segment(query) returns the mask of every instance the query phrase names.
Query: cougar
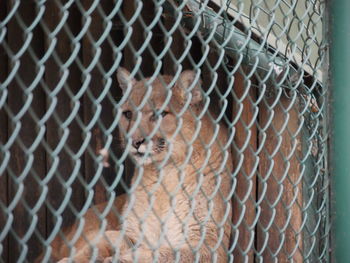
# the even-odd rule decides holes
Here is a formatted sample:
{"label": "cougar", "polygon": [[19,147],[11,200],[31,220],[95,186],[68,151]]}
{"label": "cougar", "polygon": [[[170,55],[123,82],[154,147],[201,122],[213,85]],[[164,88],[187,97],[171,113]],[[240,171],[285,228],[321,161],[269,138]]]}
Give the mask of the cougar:
{"label": "cougar", "polygon": [[[56,238],[52,244],[52,258],[65,263],[70,255],[75,262],[87,262],[95,255],[96,261],[107,262],[115,261],[120,262],[227,262],[231,229],[230,225],[231,211],[230,193],[231,187],[232,157],[230,150],[229,134],[225,126],[220,124],[208,111],[201,90],[201,81],[194,71],[188,70],[178,74],[177,78],[165,75],[138,81],[125,69],[119,68],[117,75],[119,85],[123,91],[123,102],[120,108],[120,117],[119,126],[122,143],[134,162],[136,168],[133,176],[129,195],[122,195],[116,199],[114,209],[120,213],[120,219],[112,210],[106,217],[106,229],[100,230],[100,221],[94,210],[102,211],[107,204],[101,204],[89,210],[85,216],[84,237],[80,237],[73,245],[75,250],[70,250],[62,239]],[[71,240],[76,233],[78,225],[76,222],[65,234],[67,240]]]}

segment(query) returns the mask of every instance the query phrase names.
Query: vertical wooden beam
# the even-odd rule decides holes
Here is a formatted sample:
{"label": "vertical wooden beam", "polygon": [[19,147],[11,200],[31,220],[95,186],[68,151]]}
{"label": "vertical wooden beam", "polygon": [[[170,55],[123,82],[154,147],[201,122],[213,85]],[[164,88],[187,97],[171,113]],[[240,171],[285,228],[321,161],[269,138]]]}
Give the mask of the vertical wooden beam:
{"label": "vertical wooden beam", "polygon": [[[132,0],[124,4],[123,9],[125,18],[129,20],[136,15],[139,17],[131,26],[133,31],[129,44],[126,47],[124,51],[124,65],[129,71],[133,70],[136,65],[137,59],[135,52],[141,49],[145,42],[147,38],[146,33],[143,26],[142,27],[141,18],[147,25],[153,20],[154,10],[154,4],[152,0],[138,1]],[[141,65],[140,72],[142,72],[143,76],[149,76],[154,73],[154,67],[155,63],[154,58],[151,54],[147,47],[140,55],[141,59]],[[138,4],[142,3],[143,6],[140,14],[136,14]],[[153,45],[153,49],[157,44],[153,35],[153,37],[148,45]]]}
{"label": "vertical wooden beam", "polygon": [[[85,69],[92,65],[96,56],[99,56],[98,61],[93,67],[88,76],[88,75],[83,76],[84,81],[87,77],[91,77],[87,91],[84,96],[84,122],[86,126],[88,125],[94,120],[95,114],[99,114],[98,119],[112,119],[112,114],[102,115],[98,110],[103,110],[103,103],[96,105],[94,100],[96,100],[103,92],[106,87],[106,82],[104,79],[103,73],[98,68],[98,64],[104,68],[109,68],[113,62],[113,51],[105,40],[100,46],[96,46],[96,42],[100,39],[107,27],[107,26],[97,6],[90,16],[91,23],[83,39],[83,62]],[[91,133],[92,136],[89,145],[89,151],[86,151],[85,155],[85,173],[86,183],[90,184],[95,179],[98,165],[96,162],[96,158],[103,145],[104,138],[101,129],[96,122],[87,133]],[[97,204],[105,201],[107,197],[101,176],[94,187],[94,203]],[[114,2],[109,0],[101,2],[99,7],[106,10],[111,9]],[[94,1],[88,0],[84,0],[83,5],[86,11],[90,9]]]}
{"label": "vertical wooden beam", "polygon": [[[258,199],[261,211],[258,224],[258,232],[257,247],[260,261],[262,259],[266,262],[301,262],[303,261],[302,250],[303,245],[301,228],[303,219],[302,210],[303,203],[301,174],[299,168],[299,163],[297,158],[300,144],[298,102],[298,98],[290,99],[283,95],[279,98],[274,97],[263,101],[260,110],[260,127],[259,148],[261,148],[259,170]],[[275,105],[275,99],[279,101]]]}
{"label": "vertical wooden beam", "polygon": [[[9,203],[16,202],[15,207],[13,211],[14,221],[12,225],[12,230],[9,241],[9,246],[11,253],[9,253],[9,262],[17,262],[21,256],[30,262],[36,257],[40,250],[36,236],[32,232],[28,241],[23,239],[34,227],[43,235],[45,232],[45,213],[44,209],[40,209],[36,214],[38,221],[36,225],[33,225],[35,218],[31,210],[37,203],[42,193],[42,189],[36,180],[42,178],[46,171],[45,162],[45,152],[43,148],[40,144],[35,148],[31,154],[22,149],[19,140],[23,143],[25,148],[30,148],[39,135],[39,129],[44,127],[39,127],[37,122],[28,112],[29,108],[24,115],[18,120],[9,119],[9,134],[12,135],[17,132],[16,127],[21,126],[16,140],[10,149],[11,159],[8,169],[9,173]],[[16,76],[17,79],[21,79],[23,86],[14,78],[9,87],[8,105],[14,115],[17,115],[31,96],[30,109],[40,118],[45,112],[45,95],[39,83],[34,87],[32,91],[28,91],[28,86],[32,84],[35,78],[39,77],[36,62],[30,55],[28,49],[15,61],[10,61],[9,70],[14,70],[14,63],[19,62],[20,66]],[[13,16],[8,25],[8,43],[12,51],[16,54],[25,44],[25,40],[28,36]],[[37,15],[36,1],[30,0],[26,1],[22,1],[15,15],[20,15],[22,20],[25,25],[30,25],[35,19]],[[41,30],[36,26],[31,33],[33,37],[29,44],[34,52],[38,57],[42,57],[43,45],[43,38]],[[9,10],[14,6],[15,1],[11,0],[9,3]]]}
{"label": "vertical wooden beam", "polygon": [[[48,110],[56,99],[58,103],[54,109],[55,118],[52,114],[47,123],[46,141],[52,151],[56,149],[64,137],[63,134],[69,130],[69,134],[64,144],[68,147],[63,149],[55,156],[47,154],[47,170],[54,168],[54,171],[54,175],[48,184],[49,191],[47,201],[48,205],[55,210],[61,206],[68,190],[61,182],[61,180],[67,182],[72,175],[74,169],[78,164],[76,160],[73,160],[67,148],[76,153],[82,144],[81,131],[75,117],[67,127],[65,132],[61,125],[70,115],[75,105],[67,91],[68,89],[72,94],[76,94],[81,86],[81,73],[76,64],[72,63],[68,68],[69,74],[64,84],[55,97],[48,95],[46,101]],[[56,90],[64,75],[64,70],[62,66],[70,57],[74,48],[68,35],[64,28],[54,37],[57,42],[53,52],[45,65],[45,83],[50,91]],[[44,21],[50,32],[53,32],[63,18],[61,10],[56,1],[48,1],[46,4],[46,9]],[[72,192],[69,202],[78,209],[83,205],[84,188],[78,180],[75,180],[71,186]],[[69,14],[68,19],[66,23],[73,35],[80,30],[80,16],[76,6],[72,5],[68,10]],[[48,236],[50,235],[58,220],[51,209],[47,208],[46,223]],[[72,224],[76,219],[74,214],[71,209],[67,205],[62,214],[63,224],[62,228]],[[51,40],[48,35],[45,36],[46,50],[52,44]],[[55,169],[53,166],[55,162],[54,158],[58,158],[58,165]],[[54,59],[54,54],[59,60]]]}
{"label": "vertical wooden beam", "polygon": [[[8,58],[6,52],[3,47],[3,43],[7,40],[3,39],[0,43],[0,87],[1,85],[0,92],[0,145],[6,144],[8,140],[8,117],[7,113],[4,108],[7,101],[4,88],[5,89],[2,85],[7,77],[8,75]],[[8,175],[5,168],[5,171],[0,171],[0,202],[5,208],[8,204]],[[4,235],[6,236],[0,241],[0,262],[8,262],[8,235]],[[5,229],[6,224],[9,219],[9,215],[5,213],[3,209],[0,209],[0,232],[1,234]],[[0,21],[3,21],[7,13],[7,1],[0,1]],[[0,147],[0,167],[4,166],[4,169],[8,164],[5,163],[5,152],[1,145]],[[1,102],[4,98],[5,100],[2,105]],[[7,87],[5,91],[8,91]]]}
{"label": "vertical wooden beam", "polygon": [[[130,71],[132,71],[136,64],[136,60],[135,53],[133,50],[133,48],[137,50],[140,46],[142,43],[142,28],[139,22],[135,21],[132,25],[131,27],[133,31],[132,35],[131,36],[130,41],[126,46],[124,50],[123,58],[124,62],[123,64],[126,69]],[[123,14],[128,22],[130,20],[134,17],[136,10],[136,4],[135,0],[131,0],[126,3],[123,4]],[[130,28],[125,28],[124,31],[125,35],[128,29]]]}
{"label": "vertical wooden beam", "polygon": [[256,114],[257,108],[253,104],[256,100],[256,96],[255,91],[248,81],[244,77],[243,73],[237,72],[235,75],[234,93],[238,101],[235,101],[235,106],[233,118],[240,114],[239,120],[235,126],[236,131],[235,140],[236,151],[234,155],[235,157],[235,163],[234,168],[240,165],[237,177],[237,185],[233,200],[233,225],[237,227],[232,232],[233,240],[238,240],[234,252],[234,262],[254,263],[255,226],[254,221],[256,217],[256,173],[258,158],[256,155],[257,147],[257,137]]}

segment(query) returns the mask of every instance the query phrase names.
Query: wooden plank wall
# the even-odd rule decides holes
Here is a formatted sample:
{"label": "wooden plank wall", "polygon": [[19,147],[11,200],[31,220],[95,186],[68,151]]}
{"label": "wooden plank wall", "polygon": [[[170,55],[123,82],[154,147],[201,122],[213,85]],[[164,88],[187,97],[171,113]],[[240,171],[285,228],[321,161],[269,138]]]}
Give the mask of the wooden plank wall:
{"label": "wooden plank wall", "polygon": [[[60,1],[46,1],[45,6],[46,10],[42,20],[33,30],[33,38],[30,43],[32,54],[27,51],[19,58],[20,64],[17,75],[8,88],[7,106],[14,116],[21,110],[28,97],[24,91],[38,75],[39,69],[33,59],[33,54],[40,58],[54,45],[53,53],[45,63],[45,72],[39,83],[32,91],[33,99],[30,109],[39,119],[56,104],[54,111],[45,124],[45,133],[40,144],[32,153],[33,162],[29,164],[31,168],[27,175],[22,175],[31,160],[17,140],[10,149],[11,159],[7,168],[0,176],[0,201],[6,207],[21,193],[21,200],[12,211],[14,218],[12,230],[1,243],[0,262],[17,262],[22,252],[30,263],[45,246],[39,239],[44,239],[51,235],[56,224],[63,218],[63,227],[71,224],[82,207],[103,202],[108,196],[104,189],[115,180],[114,175],[117,168],[112,162],[110,170],[97,171],[97,154],[107,140],[105,133],[116,117],[115,105],[121,95],[114,73],[105,78],[105,74],[113,67],[117,55],[115,51],[127,33],[122,24],[122,19],[118,13],[108,21],[113,24],[107,37],[97,49],[94,44],[102,35],[107,26],[103,12],[108,14],[115,4],[113,0],[101,1],[98,9],[93,10],[88,18],[90,22],[88,33],[73,43],[72,36],[78,36],[87,21],[81,9],[89,10],[95,1],[83,0],[68,7],[69,14],[63,28],[55,35],[49,37],[47,32],[53,32],[64,17]],[[242,68],[233,75],[228,75],[222,62],[217,64],[219,56],[211,50],[205,63],[201,66],[204,90],[209,88],[217,76],[216,88],[211,94],[214,105],[220,105],[220,96],[229,86],[230,80],[234,78],[233,93],[227,97],[229,104],[226,114],[231,121],[240,113],[239,121],[235,124],[235,161],[237,186],[233,199],[233,238],[235,247],[233,254],[235,262],[255,262],[255,253],[264,250],[260,257],[272,263],[274,252],[282,241],[285,246],[277,254],[278,259],[285,263],[298,241],[299,247],[292,256],[295,262],[301,262],[302,254],[301,234],[295,234],[304,220],[301,213],[302,193],[298,162],[294,156],[286,158],[293,151],[298,140],[293,134],[298,128],[298,105],[288,106],[290,102],[284,97],[272,112],[266,104],[254,105],[260,94],[251,84],[259,84],[254,80],[246,77]],[[139,54],[142,59],[137,77],[150,76],[160,62],[154,57],[162,52],[168,38],[157,24],[152,30],[152,37],[147,48]],[[133,33],[128,45],[123,51],[121,65],[130,70],[134,68],[139,58],[134,53],[145,43],[147,34],[138,20],[132,27]],[[188,44],[178,29],[174,32],[170,50],[162,60],[161,74],[173,74],[176,70],[176,64]],[[20,120],[21,130],[17,138],[28,148],[38,136],[40,129],[35,118],[27,112]],[[8,24],[6,40],[14,53],[23,46],[26,35],[16,19],[12,18]],[[204,55],[201,42],[194,36],[191,40],[192,47],[184,60],[179,62],[184,69],[193,69]],[[44,179],[48,181],[46,202],[35,212],[38,219],[35,232],[29,240],[21,245],[18,241],[22,240],[34,219],[28,208],[34,207],[45,190],[39,183]],[[0,103],[0,140],[5,143],[14,132],[19,122],[15,122]],[[37,0],[21,1],[17,13],[28,26],[38,14]],[[1,83],[16,66],[8,56],[0,41],[0,60],[7,63],[0,63],[0,81]],[[141,14],[145,24],[150,24],[156,11],[152,0],[144,0]],[[135,17],[136,1],[124,1],[122,9],[125,20]],[[15,0],[0,1],[0,21],[14,5]],[[114,157],[120,155],[116,130],[112,144],[111,152]],[[130,162],[125,162],[124,180],[129,179],[133,169]],[[276,136],[276,132],[286,121],[286,107],[289,120],[286,131]],[[103,93],[105,88],[109,89],[109,96],[103,98],[98,107],[93,103]],[[61,218],[56,212],[68,196],[69,204],[63,211]],[[0,232],[3,228],[8,216],[0,210]],[[62,66],[77,49],[77,57],[63,70]],[[87,139],[89,145],[78,158],[73,158]],[[172,28],[173,20],[162,17],[165,28]],[[63,129],[62,122],[66,121],[72,113],[76,114]],[[64,137],[64,147],[58,153],[54,153]],[[87,70],[98,54],[98,64]],[[93,193],[93,203],[85,203],[91,193]],[[271,157],[276,145],[280,145],[280,150]],[[285,224],[284,239],[282,240],[280,231]],[[93,123],[95,115],[101,109],[98,120]],[[284,179],[286,168],[290,177]],[[83,96],[77,96],[85,86]],[[4,153],[0,150],[0,158],[4,160]],[[64,78],[62,88],[56,89]],[[117,195],[123,191],[119,184]],[[293,202],[288,213],[285,208]],[[255,225],[257,215],[260,223]],[[272,220],[272,225],[266,229]]]}
{"label": "wooden plank wall", "polygon": [[[41,57],[43,53],[43,32],[37,27],[32,31],[32,35],[26,34],[20,24],[16,19],[12,19],[8,25],[8,33],[7,41],[13,52],[16,53],[25,45],[27,39],[32,36],[31,45],[31,55],[28,48],[16,62],[9,60],[8,68],[10,71],[16,68],[16,63],[20,62],[16,77],[16,81],[12,81],[8,88],[8,97],[7,104],[13,115],[18,116],[26,103],[31,100],[31,113],[27,110],[20,120],[8,119],[8,134],[14,134],[18,132],[17,138],[21,140],[16,140],[10,149],[11,158],[8,170],[9,175],[8,180],[8,203],[16,202],[20,196],[20,198],[13,210],[14,220],[12,224],[12,230],[8,237],[9,246],[8,259],[9,262],[15,262],[22,258],[33,258],[39,251],[38,240],[36,235],[28,235],[28,232],[33,231],[34,224],[37,215],[38,222],[43,222],[45,215],[45,211],[42,206],[35,215],[28,210],[36,205],[41,196],[42,190],[38,182],[45,174],[46,163],[44,147],[40,144],[30,152],[29,150],[39,135],[39,130],[44,127],[39,127],[33,116],[36,115],[39,119],[45,112],[45,95],[39,84],[35,89],[29,90],[30,85],[33,83],[38,74],[38,70],[35,66],[34,55]],[[25,24],[31,24],[36,16],[34,1],[24,1],[20,6],[17,12],[21,14],[22,19]],[[40,233],[44,233],[45,229],[45,224],[38,224],[35,229]],[[8,1],[9,10],[13,8],[15,1]],[[27,241],[26,235],[30,237]]]}

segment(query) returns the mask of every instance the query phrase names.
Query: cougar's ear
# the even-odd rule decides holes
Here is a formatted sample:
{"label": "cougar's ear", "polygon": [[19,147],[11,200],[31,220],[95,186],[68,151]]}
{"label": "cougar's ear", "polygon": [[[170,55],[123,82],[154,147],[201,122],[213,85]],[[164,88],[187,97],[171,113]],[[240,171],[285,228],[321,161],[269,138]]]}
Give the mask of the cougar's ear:
{"label": "cougar's ear", "polygon": [[131,76],[129,71],[124,68],[120,67],[117,71],[117,77],[119,85],[124,93],[128,87],[128,85],[134,86],[133,85],[135,84],[136,80],[132,77]]}
{"label": "cougar's ear", "polygon": [[191,102],[192,105],[196,104],[202,101],[201,84],[202,84],[201,79],[196,77],[196,72],[195,72],[191,70],[187,70],[182,72],[179,78],[177,85],[179,90],[180,95],[184,100],[186,97],[187,92],[191,92],[192,95]]}

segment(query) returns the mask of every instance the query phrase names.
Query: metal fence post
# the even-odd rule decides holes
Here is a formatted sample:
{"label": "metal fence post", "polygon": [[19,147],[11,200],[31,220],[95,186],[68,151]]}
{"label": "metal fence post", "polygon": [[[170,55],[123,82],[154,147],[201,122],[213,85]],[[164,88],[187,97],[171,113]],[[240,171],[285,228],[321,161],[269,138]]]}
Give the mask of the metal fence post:
{"label": "metal fence post", "polygon": [[350,91],[349,87],[350,81],[350,31],[349,33],[350,17],[349,13],[350,7],[350,1],[346,0],[332,0],[330,12],[330,49],[330,64],[331,82],[333,93],[333,154],[334,187],[335,207],[335,218],[334,222],[335,244],[335,258],[338,263],[349,262],[350,254],[350,219],[349,221],[350,213],[350,141],[350,101],[349,103]]}

